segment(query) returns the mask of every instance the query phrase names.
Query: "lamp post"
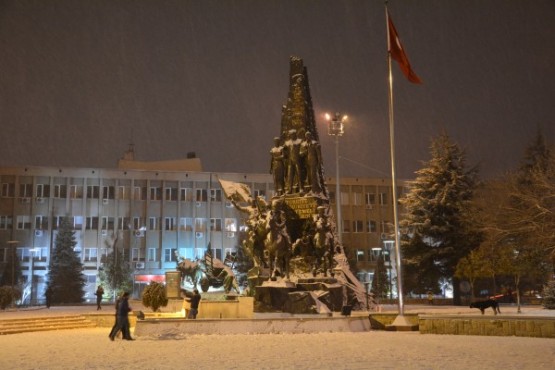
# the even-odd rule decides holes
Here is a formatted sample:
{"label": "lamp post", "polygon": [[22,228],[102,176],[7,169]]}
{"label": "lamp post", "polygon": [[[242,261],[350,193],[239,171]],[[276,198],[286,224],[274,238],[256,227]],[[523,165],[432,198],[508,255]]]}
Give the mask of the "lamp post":
{"label": "lamp post", "polygon": [[33,248],[29,250],[30,254],[30,305],[34,304],[33,303],[34,284],[34,253],[41,250],[38,248]]}
{"label": "lamp post", "polygon": [[336,165],[336,188],[337,224],[337,228],[338,240],[341,245],[342,243],[342,225],[341,202],[340,184],[339,165],[339,137],[343,135],[344,131],[344,124],[347,119],[346,115],[341,116],[341,114],[337,112],[332,116],[327,113],[325,115],[326,119],[328,122],[328,135],[335,136]]}

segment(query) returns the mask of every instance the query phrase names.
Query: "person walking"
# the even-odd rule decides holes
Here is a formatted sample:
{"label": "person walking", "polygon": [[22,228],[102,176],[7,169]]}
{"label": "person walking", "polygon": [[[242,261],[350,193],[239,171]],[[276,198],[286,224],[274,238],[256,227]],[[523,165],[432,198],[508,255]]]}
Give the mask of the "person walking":
{"label": "person walking", "polygon": [[119,332],[118,321],[118,313],[119,305],[121,298],[121,296],[117,296],[115,304],[115,319],[114,324],[109,335],[110,339],[113,340],[118,333]]}
{"label": "person walking", "polygon": [[102,310],[101,303],[104,293],[104,291],[102,285],[99,285],[95,293],[96,297],[97,306],[97,310]]}
{"label": "person walking", "polygon": [[130,326],[128,314],[132,310],[130,306],[128,301],[129,297],[129,292],[124,292],[119,303],[117,310],[117,324],[115,332],[110,334],[110,338],[113,342],[115,335],[120,329],[122,332],[123,340],[134,340],[130,334]]}
{"label": "person walking", "polygon": [[194,289],[193,294],[190,300],[191,309],[190,310],[188,318],[191,319],[196,319],[198,313],[198,309],[201,298],[201,296],[199,293],[198,289]]}
{"label": "person walking", "polygon": [[53,290],[51,286],[49,285],[46,290],[45,292],[46,306],[49,309],[51,305],[51,302],[53,294]]}

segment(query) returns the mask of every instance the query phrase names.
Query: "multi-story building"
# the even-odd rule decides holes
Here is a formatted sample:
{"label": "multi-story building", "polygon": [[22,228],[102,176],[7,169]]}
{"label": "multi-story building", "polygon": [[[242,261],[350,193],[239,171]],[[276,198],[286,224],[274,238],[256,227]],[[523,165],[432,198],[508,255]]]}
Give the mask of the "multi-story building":
{"label": "multi-story building", "polygon": [[[61,217],[69,217],[74,227],[77,244],[75,250],[81,257],[87,282],[85,299],[92,302],[99,269],[113,248],[120,248],[133,270],[134,296],[138,297],[150,280],[164,280],[166,271],[175,271],[178,256],[192,259],[202,257],[209,242],[217,258],[221,259],[238,248],[240,230],[244,227],[245,215],[238,211],[226,199],[217,180],[221,179],[248,184],[254,194],[269,199],[274,195],[272,176],[267,174],[213,173],[200,171],[172,170],[160,165],[165,170],[143,169],[145,165],[134,166],[128,161],[123,168],[111,169],[32,167],[0,168],[0,266],[2,273],[11,255],[10,248],[15,248],[28,288],[26,292],[27,302],[37,302],[43,299],[50,255]],[[376,258],[381,253],[385,254],[386,265],[391,266],[393,247],[391,239],[393,229],[391,183],[389,179],[343,178],[341,182],[341,200],[343,220],[343,243],[356,263],[358,276],[364,282],[371,281]],[[334,189],[335,181],[327,178],[328,189]],[[330,190],[330,197],[335,208],[335,194]]]}

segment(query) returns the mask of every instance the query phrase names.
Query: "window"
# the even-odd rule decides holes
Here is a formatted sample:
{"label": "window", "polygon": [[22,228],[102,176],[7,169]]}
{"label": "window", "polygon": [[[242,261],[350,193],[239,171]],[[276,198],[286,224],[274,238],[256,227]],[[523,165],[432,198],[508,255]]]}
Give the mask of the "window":
{"label": "window", "polygon": [[195,221],[195,231],[198,232],[202,232],[206,231],[206,219],[204,218],[196,218]]}
{"label": "window", "polygon": [[380,231],[381,233],[385,233],[389,232],[389,225],[390,223],[386,221],[380,221]]}
{"label": "window", "polygon": [[52,219],[52,228],[54,229],[58,229],[60,224],[63,217],[61,216],[53,216]]}
{"label": "window", "polygon": [[2,183],[1,194],[2,197],[15,197],[15,184],[11,183]]}
{"label": "window", "polygon": [[103,216],[102,219],[102,230],[114,230],[114,217],[109,217]]}
{"label": "window", "polygon": [[129,230],[130,226],[129,218],[127,217],[118,217],[118,229],[121,230]]}
{"label": "window", "polygon": [[205,189],[196,189],[196,201],[199,202],[207,202],[207,190]]}
{"label": "window", "polygon": [[180,199],[181,201],[192,202],[193,200],[193,192],[191,188],[180,188]]}
{"label": "window", "polygon": [[86,220],[86,229],[89,230],[98,230],[98,217],[87,217]]}
{"label": "window", "polygon": [[102,189],[102,199],[115,199],[115,190],[114,186],[103,186]]}
{"label": "window", "polygon": [[367,222],[367,231],[368,233],[372,233],[376,232],[376,221],[370,220],[368,221]]}
{"label": "window", "polygon": [[39,215],[35,216],[35,229],[40,230],[47,230],[48,228],[48,217]]}
{"label": "window", "polygon": [[18,230],[31,229],[31,225],[30,216],[28,215],[21,215],[17,216],[17,228]]}
{"label": "window", "polygon": [[97,260],[97,248],[85,248],[84,251],[84,261],[96,262]]}
{"label": "window", "polygon": [[148,253],[147,260],[151,262],[156,261],[156,248],[148,248]]}
{"label": "window", "polygon": [[50,196],[50,186],[47,184],[37,184],[36,187],[36,197],[39,198],[46,198]]}
{"label": "window", "polygon": [[176,218],[174,217],[165,217],[164,230],[168,231],[172,231],[176,229]]}
{"label": "window", "polygon": [[356,252],[356,258],[357,262],[365,261],[365,251],[362,249],[357,249]]}
{"label": "window", "polygon": [[375,194],[373,193],[366,193],[365,196],[365,204],[368,205],[374,205],[376,202]]}
{"label": "window", "polygon": [[138,248],[132,248],[131,255],[131,260],[136,262],[137,261],[141,261],[140,256],[140,249]]}
{"label": "window", "polygon": [[86,195],[88,199],[98,199],[99,197],[99,186],[97,185],[88,185],[87,188],[87,193]]}
{"label": "window", "polygon": [[13,224],[13,220],[12,216],[2,215],[0,217],[0,229],[2,229],[7,230],[12,228]]}
{"label": "window", "polygon": [[182,231],[192,231],[193,229],[193,219],[191,218],[182,217],[181,219],[180,217],[180,222],[179,229]]}
{"label": "window", "polygon": [[67,186],[62,184],[57,184],[59,185],[54,185],[54,198],[66,198],[67,196]]}
{"label": "window", "polygon": [[138,186],[135,186],[133,189],[133,200],[139,201],[141,200],[145,200],[144,198],[146,195],[146,191],[142,190],[145,189]]}
{"label": "window", "polygon": [[73,199],[81,199],[83,196],[83,187],[80,185],[70,185],[70,198]]}
{"label": "window", "polygon": [[343,220],[343,232],[350,232],[350,222],[351,224],[350,220],[345,220],[347,219]]}
{"label": "window", "polygon": [[228,232],[236,232],[237,230],[237,223],[236,219],[232,218],[225,218],[225,230]]}
{"label": "window", "polygon": [[335,196],[335,192],[331,191],[329,191],[329,196],[330,204],[335,204],[336,202]]}
{"label": "window", "polygon": [[210,189],[210,195],[211,201],[216,202],[221,202],[222,200],[222,193],[221,189]]}
{"label": "window", "polygon": [[129,199],[130,193],[130,188],[126,186],[118,186],[118,193],[117,198],[123,200],[125,200]]}
{"label": "window", "polygon": [[32,184],[20,184],[20,188],[19,197],[24,198],[31,198],[32,196]]}
{"label": "window", "polygon": [[363,228],[363,221],[361,220],[354,220],[353,223],[353,232],[356,233],[360,233],[364,231]]}
{"label": "window", "polygon": [[177,249],[172,248],[170,249],[164,249],[164,262],[177,262]]}
{"label": "window", "polygon": [[358,206],[362,205],[363,200],[362,193],[360,192],[354,192],[352,193],[353,197],[353,205]]}
{"label": "window", "polygon": [[165,188],[164,191],[164,197],[166,201],[177,201],[177,188]]}
{"label": "window", "polygon": [[74,230],[82,230],[83,222],[83,216],[74,216],[73,219],[73,226]]}
{"label": "window", "polygon": [[149,230],[158,230],[158,221],[156,217],[150,217],[149,220]]}
{"label": "window", "polygon": [[347,192],[341,191],[341,203],[342,205],[346,205],[350,204],[349,197],[349,193]]}
{"label": "window", "polygon": [[383,205],[387,205],[388,203],[387,197],[387,193],[383,192],[382,192],[378,194],[379,198],[379,204],[383,206]]}
{"label": "window", "polygon": [[210,221],[210,230],[213,231],[222,231],[222,219],[218,218],[211,218]]}
{"label": "window", "polygon": [[161,188],[159,187],[150,187],[149,192],[149,199],[152,201],[156,201],[161,200]]}
{"label": "window", "polygon": [[133,220],[133,229],[136,230],[141,230],[144,226],[144,220],[139,217],[134,217]]}

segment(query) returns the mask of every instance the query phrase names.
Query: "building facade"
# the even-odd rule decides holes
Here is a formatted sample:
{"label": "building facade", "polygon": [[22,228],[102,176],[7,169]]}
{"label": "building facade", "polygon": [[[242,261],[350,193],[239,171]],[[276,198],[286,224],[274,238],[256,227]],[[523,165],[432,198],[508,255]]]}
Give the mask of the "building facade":
{"label": "building facade", "polygon": [[[80,256],[87,280],[85,301],[95,301],[94,293],[98,280],[98,272],[106,258],[116,248],[120,248],[132,268],[134,285],[133,294],[137,299],[150,280],[164,281],[166,271],[175,271],[178,257],[194,259],[202,257],[209,243],[217,258],[221,259],[237,250],[240,240],[240,232],[244,231],[246,215],[237,210],[224,197],[218,179],[246,183],[256,196],[261,196],[269,200],[274,194],[272,175],[266,174],[212,173],[212,172],[155,170],[31,167],[0,168],[0,268],[3,273],[11,254],[11,248],[15,248],[25,280],[24,301],[33,304],[43,301],[50,256],[61,217],[69,217],[73,225],[77,243],[75,250]],[[358,276],[362,282],[371,282],[377,256],[382,252],[391,272],[393,257],[393,216],[390,179],[369,179],[345,178],[341,180],[342,232],[343,242],[357,269]],[[335,189],[335,181],[329,177],[327,184],[329,189]],[[330,191],[331,203],[336,207],[334,191]]]}

